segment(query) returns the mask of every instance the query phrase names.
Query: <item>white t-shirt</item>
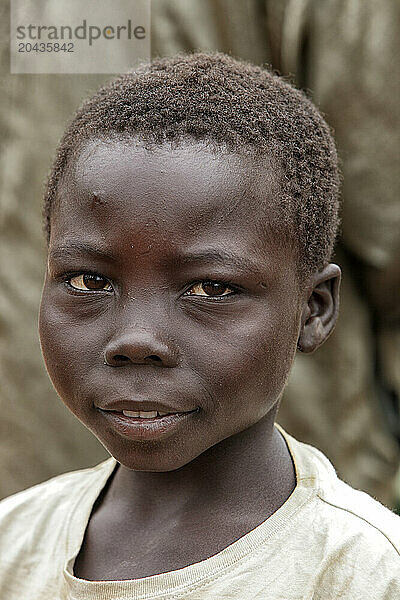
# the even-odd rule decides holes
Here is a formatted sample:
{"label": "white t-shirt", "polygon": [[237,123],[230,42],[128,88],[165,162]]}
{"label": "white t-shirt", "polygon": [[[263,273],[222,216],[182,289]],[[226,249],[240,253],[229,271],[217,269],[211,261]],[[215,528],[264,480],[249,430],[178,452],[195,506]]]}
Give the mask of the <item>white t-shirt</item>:
{"label": "white t-shirt", "polygon": [[296,440],[283,432],[296,466],[297,485],[289,499],[267,520],[220,552],[203,561],[174,571],[134,580],[93,582],[76,578],[73,574],[74,559],[78,554],[93,505],[117,464],[113,457],[95,467],[64,474],[3,500],[0,505],[0,599],[5,600],[135,600],[143,599],[200,600],[400,600],[400,518],[363,492],[356,491],[338,479],[331,464],[321,452]]}

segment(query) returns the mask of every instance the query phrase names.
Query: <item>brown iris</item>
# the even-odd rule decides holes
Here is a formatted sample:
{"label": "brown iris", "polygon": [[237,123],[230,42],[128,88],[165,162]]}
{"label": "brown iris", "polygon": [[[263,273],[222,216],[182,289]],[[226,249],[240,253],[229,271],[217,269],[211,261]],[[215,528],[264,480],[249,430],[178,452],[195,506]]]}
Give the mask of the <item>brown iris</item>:
{"label": "brown iris", "polygon": [[105,278],[101,276],[96,274],[83,274],[73,277],[69,281],[71,286],[77,289],[84,291],[108,291],[112,289],[110,284]]}
{"label": "brown iris", "polygon": [[103,289],[107,285],[107,281],[102,277],[98,275],[88,274],[84,275],[83,275],[82,279],[84,284],[88,289],[95,290],[99,290]]}
{"label": "brown iris", "polygon": [[232,289],[227,285],[223,283],[214,281],[206,281],[199,283],[195,284],[188,292],[189,295],[206,296],[212,297],[221,296],[225,296],[232,292]]}

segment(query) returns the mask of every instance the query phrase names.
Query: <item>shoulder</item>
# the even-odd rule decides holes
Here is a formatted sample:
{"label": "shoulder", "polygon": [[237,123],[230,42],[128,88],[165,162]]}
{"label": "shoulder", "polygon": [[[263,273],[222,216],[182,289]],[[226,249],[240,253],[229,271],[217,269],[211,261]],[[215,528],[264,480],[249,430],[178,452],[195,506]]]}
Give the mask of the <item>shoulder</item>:
{"label": "shoulder", "polygon": [[343,523],[344,530],[351,534],[358,532],[360,536],[369,540],[373,540],[380,548],[389,550],[400,559],[400,517],[381,504],[366,493],[352,488],[338,478],[335,486],[326,488],[321,487],[317,495],[322,502],[325,510],[338,524]]}
{"label": "shoulder", "polygon": [[378,585],[378,581],[396,582],[400,593],[400,517],[392,512],[367,494],[352,488],[338,478],[334,486],[320,487],[317,493],[316,500],[318,506],[316,520],[326,532],[326,538],[325,542],[331,550],[331,555],[334,559],[332,566],[336,572],[359,572],[359,577],[369,581],[374,585]]}
{"label": "shoulder", "polygon": [[[63,474],[7,498],[0,502],[0,554],[1,558],[0,581],[0,598],[59,598],[63,577],[63,569],[70,550],[69,543],[75,543],[84,527],[92,506],[102,486],[116,464],[115,459],[109,459],[95,467]],[[78,531],[73,526],[74,519],[78,519]]]}
{"label": "shoulder", "polygon": [[94,467],[70,472],[54,477],[49,480],[17,493],[5,499],[0,502],[0,547],[6,548],[8,544],[13,547],[21,541],[25,546],[35,539],[38,531],[43,532],[50,529],[58,529],[64,524],[65,519],[81,496],[92,482],[98,479],[114,459],[109,459]]}
{"label": "shoulder", "polygon": [[316,512],[314,524],[322,536],[320,542],[324,548],[315,588],[328,592],[332,595],[321,596],[321,600],[328,598],[344,598],[373,597],[377,599],[393,600],[400,597],[400,518],[368,495],[352,488],[338,479],[334,490],[321,488],[316,497]]}
{"label": "shoulder", "polygon": [[286,439],[295,464],[298,485],[313,488],[315,494],[314,519],[329,538],[329,542],[334,546],[343,549],[347,547],[357,548],[359,552],[368,554],[372,549],[375,554],[381,552],[400,562],[400,517],[367,494],[353,488],[338,478],[334,468],[328,459],[319,450],[301,442],[282,432]]}
{"label": "shoulder", "polygon": [[71,491],[79,489],[83,483],[87,482],[91,478],[95,477],[98,472],[102,470],[113,459],[109,459],[96,466],[65,473],[54,477],[46,481],[19,492],[0,501],[0,522],[10,514],[21,511],[29,512],[32,508],[43,508],[43,501],[54,503],[62,502],[65,497],[71,502]]}
{"label": "shoulder", "polygon": [[361,539],[372,540],[381,547],[393,552],[396,556],[400,557],[400,517],[365,492],[354,489],[339,478],[329,460],[319,451],[308,446],[311,459],[315,464],[317,476],[317,496],[321,502],[321,510],[332,519],[339,534],[356,535]]}
{"label": "shoulder", "polygon": [[339,479],[331,463],[319,450],[297,441],[283,432],[295,463],[298,486],[313,488],[313,499],[303,517],[302,529],[307,528],[308,534],[309,550],[304,552],[304,560],[309,556],[313,555],[314,572],[312,584],[314,590],[321,590],[312,597],[316,599],[369,597],[371,591],[375,598],[393,599],[400,597],[400,517],[365,493],[354,489]]}

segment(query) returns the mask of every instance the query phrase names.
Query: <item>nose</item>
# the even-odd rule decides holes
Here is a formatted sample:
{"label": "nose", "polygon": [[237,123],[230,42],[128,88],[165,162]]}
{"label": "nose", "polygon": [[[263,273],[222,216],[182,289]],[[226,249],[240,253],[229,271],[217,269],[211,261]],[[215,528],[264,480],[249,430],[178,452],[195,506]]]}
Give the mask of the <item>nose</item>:
{"label": "nose", "polygon": [[130,328],[113,337],[107,345],[104,352],[104,356],[105,364],[116,367],[123,366],[130,363],[137,364],[148,364],[163,367],[175,367],[178,363],[178,354],[176,348],[170,343],[155,336],[149,331],[138,326]]}

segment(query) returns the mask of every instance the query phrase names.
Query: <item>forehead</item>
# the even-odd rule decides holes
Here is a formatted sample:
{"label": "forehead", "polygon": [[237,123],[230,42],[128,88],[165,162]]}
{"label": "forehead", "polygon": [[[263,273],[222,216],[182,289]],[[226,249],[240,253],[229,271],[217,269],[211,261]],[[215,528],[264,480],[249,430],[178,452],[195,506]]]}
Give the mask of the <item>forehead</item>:
{"label": "forehead", "polygon": [[205,142],[183,141],[174,144],[165,142],[161,144],[151,143],[144,144],[139,139],[101,139],[89,141],[83,146],[70,170],[68,184],[90,191],[96,186],[101,186],[104,192],[114,194],[118,187],[130,187],[132,193],[135,186],[147,187],[149,183],[157,191],[155,187],[159,184],[176,192],[181,190],[182,183],[195,187],[200,194],[204,190],[211,192],[223,192],[228,197],[238,191],[255,173],[255,162],[248,156],[240,156],[219,148],[213,148]]}
{"label": "forehead", "polygon": [[100,237],[108,243],[134,245],[143,235],[167,246],[172,241],[179,244],[191,243],[202,238],[214,242],[232,240],[238,248],[262,249],[267,231],[270,241],[274,223],[278,220],[276,199],[279,191],[275,168],[269,159],[257,160],[249,156],[239,156],[221,149],[215,149],[202,142],[181,142],[177,145],[166,144],[148,147],[136,140],[109,140],[88,141],[69,169],[59,188],[57,204],[53,211],[51,222],[51,238],[93,238]]}

